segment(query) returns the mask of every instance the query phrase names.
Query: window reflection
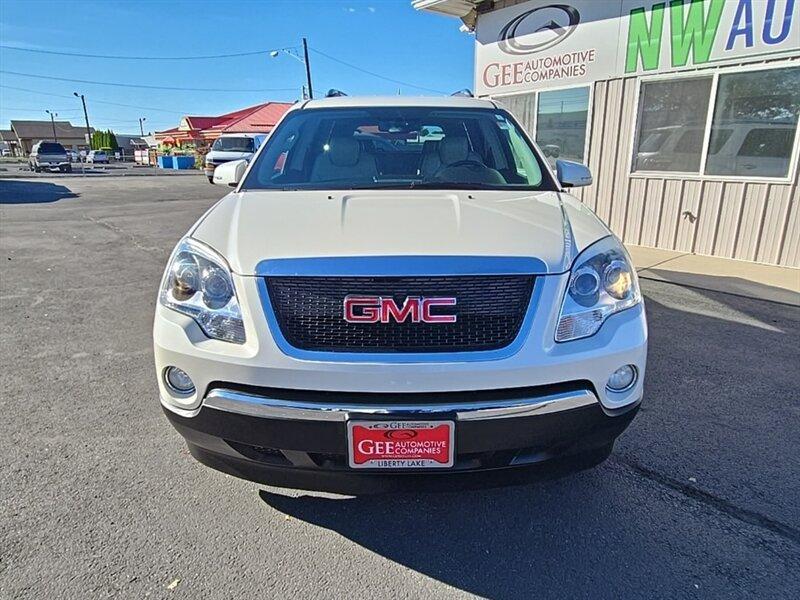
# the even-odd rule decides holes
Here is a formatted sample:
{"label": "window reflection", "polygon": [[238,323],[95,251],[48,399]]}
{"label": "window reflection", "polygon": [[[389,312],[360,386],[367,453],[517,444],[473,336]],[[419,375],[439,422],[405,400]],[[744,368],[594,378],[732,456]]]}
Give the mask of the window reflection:
{"label": "window reflection", "polygon": [[705,172],[710,175],[735,175],[773,177],[784,177],[788,175],[800,108],[800,67],[791,67],[750,72],[720,75],[712,125],[710,149]]}

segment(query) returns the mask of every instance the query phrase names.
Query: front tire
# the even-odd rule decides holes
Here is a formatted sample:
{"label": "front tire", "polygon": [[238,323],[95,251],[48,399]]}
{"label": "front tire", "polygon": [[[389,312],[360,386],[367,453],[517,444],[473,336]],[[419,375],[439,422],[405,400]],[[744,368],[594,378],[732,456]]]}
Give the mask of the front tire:
{"label": "front tire", "polygon": [[213,177],[214,176],[207,176],[207,178],[210,184],[214,184]]}

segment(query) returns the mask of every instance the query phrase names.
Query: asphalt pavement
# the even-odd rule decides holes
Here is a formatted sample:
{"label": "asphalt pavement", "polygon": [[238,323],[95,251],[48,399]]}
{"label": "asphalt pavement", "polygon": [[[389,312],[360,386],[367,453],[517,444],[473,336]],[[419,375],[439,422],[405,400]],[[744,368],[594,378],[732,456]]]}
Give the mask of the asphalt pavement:
{"label": "asphalt pavement", "polygon": [[799,598],[800,582],[800,308],[655,281],[643,281],[651,335],[645,400],[640,414],[602,466],[569,477],[504,488],[350,497],[267,488],[224,475],[195,463],[160,411],[153,369],[150,329],[158,282],[172,246],[199,215],[227,191],[199,177],[65,178],[55,176],[28,181],[0,179],[0,508],[0,598],[469,598]]}

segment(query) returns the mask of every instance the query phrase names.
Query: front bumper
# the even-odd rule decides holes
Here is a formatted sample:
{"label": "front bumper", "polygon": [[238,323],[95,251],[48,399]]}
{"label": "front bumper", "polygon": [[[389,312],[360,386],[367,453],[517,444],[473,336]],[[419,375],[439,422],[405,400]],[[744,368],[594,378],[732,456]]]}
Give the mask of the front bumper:
{"label": "front bumper", "polygon": [[[272,484],[322,489],[324,482],[365,478],[346,467],[346,418],[406,418],[455,420],[456,465],[446,472],[501,469],[607,450],[633,417],[643,394],[647,347],[647,327],[643,304],[610,316],[594,337],[556,344],[554,334],[568,273],[538,277],[533,319],[514,353],[491,360],[454,360],[435,356],[411,362],[394,362],[366,355],[361,361],[310,359],[289,355],[275,342],[263,306],[258,277],[233,275],[248,340],[241,346],[207,338],[192,318],[157,305],[154,327],[154,351],[161,401],[169,420],[188,441],[192,454],[206,464],[235,475]],[[164,383],[164,370],[172,364],[187,372],[196,385],[196,392],[183,396],[173,394]],[[469,418],[477,401],[522,399],[522,406],[491,406],[512,411],[503,418]],[[634,365],[640,376],[630,389],[616,393],[605,388],[610,375],[623,364]],[[239,398],[234,410],[220,398],[220,389],[247,395]],[[579,400],[553,401],[552,393],[577,392]],[[295,481],[295,475],[311,476],[311,482]],[[369,470],[367,479],[384,477]],[[302,415],[311,409],[311,419]]]}
{"label": "front bumper", "polygon": [[[181,416],[165,408],[165,413],[178,432],[187,440],[192,455],[205,464],[236,476],[266,484],[337,491],[362,491],[391,484],[402,485],[397,476],[405,480],[423,471],[367,471],[356,473],[347,466],[347,420],[450,419],[455,422],[455,465],[445,472],[437,471],[436,476],[551,463],[562,467],[581,456],[604,456],[637,413],[639,402],[614,412],[604,409],[586,381],[559,385],[480,392],[425,394],[342,394],[292,390],[213,387],[194,416]],[[572,466],[582,465],[581,461],[573,461]]]}

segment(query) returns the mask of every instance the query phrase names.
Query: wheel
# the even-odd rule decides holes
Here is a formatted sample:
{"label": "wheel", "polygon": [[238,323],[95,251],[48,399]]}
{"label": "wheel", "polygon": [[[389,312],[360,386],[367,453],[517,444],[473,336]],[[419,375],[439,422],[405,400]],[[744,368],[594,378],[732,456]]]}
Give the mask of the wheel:
{"label": "wheel", "polygon": [[214,184],[213,177],[214,176],[208,176],[207,178],[210,184]]}
{"label": "wheel", "polygon": [[73,172],[72,171],[72,167],[73,166],[69,165],[65,167],[64,172],[69,173]]}

